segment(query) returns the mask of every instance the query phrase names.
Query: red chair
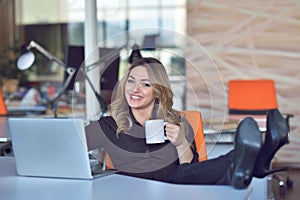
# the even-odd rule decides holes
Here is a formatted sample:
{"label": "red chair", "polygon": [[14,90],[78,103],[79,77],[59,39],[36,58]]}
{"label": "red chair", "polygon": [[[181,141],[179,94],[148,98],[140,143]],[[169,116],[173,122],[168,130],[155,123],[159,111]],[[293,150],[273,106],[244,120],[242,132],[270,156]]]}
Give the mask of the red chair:
{"label": "red chair", "polygon": [[185,117],[192,127],[194,132],[195,138],[196,148],[197,152],[199,155],[198,161],[202,161],[207,160],[207,155],[205,139],[203,129],[202,123],[202,119],[201,112],[197,111],[185,110],[186,111],[182,111],[182,115]]}
{"label": "red chair", "polygon": [[[273,80],[264,79],[260,80],[230,80],[228,84],[228,102],[229,114],[260,115],[266,115],[269,110],[274,109],[278,109],[275,85]],[[286,181],[279,180],[280,175],[276,174],[272,177],[278,181],[279,188],[285,188],[285,184],[287,184],[287,187],[290,188],[292,187],[292,180],[287,176],[281,177],[285,179]],[[289,118],[294,116],[288,113],[285,118],[289,129]]]}
{"label": "red chair", "polygon": [[[229,114],[254,115],[266,115],[269,110],[274,109],[278,109],[277,99],[276,94],[275,84],[273,80],[265,79],[259,80],[230,80],[228,83],[228,102]],[[294,115],[288,114],[286,116],[286,120],[289,126],[289,118]]]}
{"label": "red chair", "polygon": [[228,84],[228,100],[229,114],[255,114],[253,115],[262,114],[266,114],[268,110],[278,108],[276,94],[275,86],[273,80],[231,80]]}
{"label": "red chair", "polygon": [[1,115],[6,116],[8,113],[7,108],[3,97],[1,87],[0,90],[0,116],[3,116]]}

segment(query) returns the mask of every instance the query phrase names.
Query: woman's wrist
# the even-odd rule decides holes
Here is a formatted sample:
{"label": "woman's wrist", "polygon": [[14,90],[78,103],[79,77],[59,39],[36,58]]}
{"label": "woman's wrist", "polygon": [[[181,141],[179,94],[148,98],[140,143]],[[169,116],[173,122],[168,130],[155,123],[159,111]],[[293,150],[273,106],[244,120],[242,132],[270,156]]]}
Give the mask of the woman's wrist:
{"label": "woman's wrist", "polygon": [[183,152],[187,150],[189,147],[190,149],[190,145],[186,139],[184,139],[182,143],[176,146],[178,152],[179,151],[183,151]]}
{"label": "woman's wrist", "polygon": [[190,147],[190,145],[186,139],[185,140],[185,141],[179,145],[177,146],[176,147],[179,158],[180,165],[181,164],[186,163],[190,163],[193,159],[193,155],[192,151]]}

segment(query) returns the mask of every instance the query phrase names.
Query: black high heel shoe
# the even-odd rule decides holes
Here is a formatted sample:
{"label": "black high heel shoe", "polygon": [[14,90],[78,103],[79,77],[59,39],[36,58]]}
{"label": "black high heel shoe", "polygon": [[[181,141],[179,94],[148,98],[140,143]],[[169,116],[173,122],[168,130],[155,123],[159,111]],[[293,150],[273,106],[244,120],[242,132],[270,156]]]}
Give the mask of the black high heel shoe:
{"label": "black high heel shoe", "polygon": [[235,146],[233,163],[233,167],[231,177],[231,184],[234,188],[239,189],[243,189],[247,187],[250,183],[252,179],[253,175],[253,171],[256,159],[261,147],[262,140],[261,137],[261,133],[255,120],[251,117],[247,117],[241,121],[237,129],[237,134],[235,138]]}
{"label": "black high heel shoe", "polygon": [[258,155],[255,166],[254,171],[254,176],[258,178],[262,178],[268,175],[276,172],[288,170],[289,168],[290,167],[285,167],[277,169],[271,170],[270,169],[270,165],[273,158],[276,152],[284,145],[288,143],[289,143],[289,129],[288,125],[286,121],[278,110],[279,109],[269,110],[267,117],[267,129],[265,139],[265,141]]}

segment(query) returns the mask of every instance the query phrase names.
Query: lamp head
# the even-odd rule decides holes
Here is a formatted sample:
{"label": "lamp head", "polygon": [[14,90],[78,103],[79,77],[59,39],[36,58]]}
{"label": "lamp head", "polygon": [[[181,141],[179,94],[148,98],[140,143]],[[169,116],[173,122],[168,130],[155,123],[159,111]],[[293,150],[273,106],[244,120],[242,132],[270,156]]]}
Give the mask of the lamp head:
{"label": "lamp head", "polygon": [[131,64],[140,59],[143,58],[143,57],[140,51],[139,45],[135,44],[134,44],[132,48],[132,50],[131,54],[128,59],[128,62]]}
{"label": "lamp head", "polygon": [[23,70],[25,70],[31,67],[32,64],[34,63],[35,57],[34,53],[30,51],[28,51],[26,52],[19,57],[17,61],[17,65],[18,69]]}

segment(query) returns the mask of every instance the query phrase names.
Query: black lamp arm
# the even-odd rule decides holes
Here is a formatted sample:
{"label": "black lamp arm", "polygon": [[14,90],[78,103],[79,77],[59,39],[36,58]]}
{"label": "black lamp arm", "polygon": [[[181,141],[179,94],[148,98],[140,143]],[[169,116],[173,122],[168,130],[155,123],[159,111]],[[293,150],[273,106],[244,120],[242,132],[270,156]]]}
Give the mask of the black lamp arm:
{"label": "black lamp arm", "polygon": [[56,114],[58,100],[59,100],[62,95],[63,95],[66,90],[66,89],[71,81],[71,80],[73,77],[76,71],[74,68],[70,67],[66,68],[65,69],[66,73],[67,71],[68,76],[63,85],[63,86],[60,91],[58,95],[52,100],[51,101],[51,109],[55,116],[56,119],[57,116],[57,112]]}
{"label": "black lamp arm", "polygon": [[[50,102],[51,106],[51,110],[53,111],[55,117],[57,117],[56,111],[57,109],[57,104],[61,96],[63,95],[71,81],[71,80],[75,74],[76,70],[75,68],[67,66],[67,65],[52,54],[45,49],[40,45],[34,41],[31,41],[26,48],[28,50],[33,49],[33,48],[37,50],[46,57],[50,60],[55,62],[67,72],[68,76],[65,82],[64,83],[62,88],[56,97]],[[85,77],[93,91],[100,105],[103,112],[103,113],[107,111],[107,107],[106,104],[98,92],[96,91],[87,74],[88,71],[92,69],[92,65],[93,66],[100,63],[103,61],[98,61],[82,70],[82,71]]]}
{"label": "black lamp arm", "polygon": [[68,66],[52,54],[45,49],[40,45],[34,41],[31,41],[27,47],[26,46],[27,50],[33,49],[33,48],[37,50],[46,57],[50,60],[56,62],[60,67],[64,68],[64,69],[68,75],[68,76],[61,89],[57,96],[52,100],[50,101],[52,113],[53,111],[54,115],[55,119],[57,116],[56,109],[57,111],[57,104],[59,100],[66,90],[74,75],[76,71],[76,69]]}
{"label": "black lamp arm", "polygon": [[96,90],[86,72],[87,71],[81,70],[85,77],[85,78],[88,82],[91,88],[97,99],[99,104],[100,104],[102,112],[103,115],[107,110],[107,108],[106,104],[103,99],[100,95]]}
{"label": "black lamp arm", "polygon": [[37,49],[39,52],[45,56],[50,60],[54,61],[60,65],[61,67],[65,68],[65,71],[68,67],[68,66],[52,54],[45,49],[40,45],[34,41],[31,41],[27,47],[26,46],[27,50],[29,50],[33,48]]}

